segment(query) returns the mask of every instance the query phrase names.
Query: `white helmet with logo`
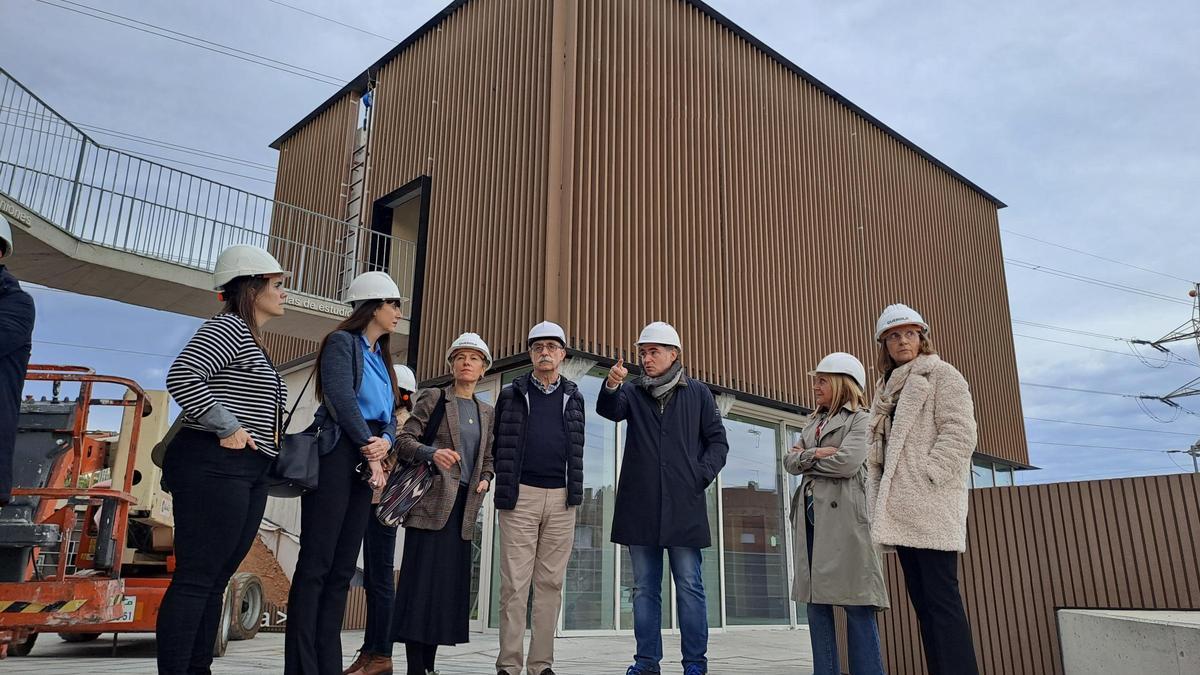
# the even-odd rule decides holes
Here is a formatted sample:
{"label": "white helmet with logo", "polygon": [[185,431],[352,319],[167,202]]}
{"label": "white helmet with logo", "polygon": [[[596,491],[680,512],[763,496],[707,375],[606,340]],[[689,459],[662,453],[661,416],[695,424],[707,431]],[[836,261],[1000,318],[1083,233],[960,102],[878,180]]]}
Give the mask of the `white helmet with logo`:
{"label": "white helmet with logo", "polygon": [[878,342],[884,333],[894,327],[904,325],[917,325],[927,332],[929,331],[929,326],[917,311],[904,304],[893,304],[885,308],[877,320],[875,332],[875,338]]}
{"label": "white helmet with logo", "polygon": [[278,261],[267,251],[261,247],[250,245],[233,245],[223,250],[217,259],[213,274],[214,290],[221,290],[230,282],[237,278],[281,274],[287,277],[292,274],[284,270]]}
{"label": "white helmet with logo", "polygon": [[566,346],[565,332],[558,324],[548,321],[544,321],[534,326],[530,331],[527,338],[527,346],[540,339],[554,339],[560,342],[564,346]]}
{"label": "white helmet with logo", "polygon": [[824,357],[818,364],[814,370],[809,372],[809,375],[824,374],[842,374],[850,376],[859,385],[860,389],[866,389],[866,373],[863,364],[853,355],[843,352],[835,352]]}
{"label": "white helmet with logo", "polygon": [[399,364],[395,364],[393,367],[396,377],[397,387],[403,391],[412,392],[417,392],[417,384],[415,375],[411,369],[405,365]]}
{"label": "white helmet with logo", "polygon": [[373,271],[360,274],[351,281],[344,301],[352,305],[359,301],[401,299],[400,291],[394,279],[387,272]]}
{"label": "white helmet with logo", "polygon": [[12,254],[14,247],[12,231],[9,223],[3,215],[0,215],[0,258],[7,257]]}
{"label": "white helmet with logo", "polygon": [[465,349],[471,349],[480,352],[484,357],[486,364],[486,368],[490,368],[492,364],[492,356],[489,347],[478,334],[471,332],[465,332],[456,339],[447,351],[446,356],[446,360],[448,365],[452,364],[453,357],[456,352]]}
{"label": "white helmet with logo", "polygon": [[672,346],[682,351],[682,346],[679,334],[674,327],[664,322],[658,321],[651,323],[644,327],[637,341],[637,345],[648,344],[658,344]]}

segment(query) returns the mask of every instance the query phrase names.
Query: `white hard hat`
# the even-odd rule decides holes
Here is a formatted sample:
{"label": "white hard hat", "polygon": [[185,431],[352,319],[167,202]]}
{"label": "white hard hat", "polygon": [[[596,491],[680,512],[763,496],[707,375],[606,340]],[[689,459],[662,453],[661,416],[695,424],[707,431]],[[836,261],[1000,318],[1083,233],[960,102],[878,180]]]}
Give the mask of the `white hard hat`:
{"label": "white hard hat", "polygon": [[658,344],[672,346],[682,351],[682,345],[678,332],[670,325],[664,322],[658,321],[649,324],[643,329],[637,341],[637,345],[648,344]]}
{"label": "white hard hat", "polygon": [[0,258],[6,257],[12,254],[14,246],[13,241],[13,237],[10,225],[6,218],[0,215]]}
{"label": "white hard hat", "polygon": [[395,364],[393,367],[396,377],[397,385],[399,389],[410,392],[417,392],[417,385],[415,375],[411,369],[405,365],[399,364]]}
{"label": "white hard hat", "polygon": [[531,344],[535,341],[541,339],[557,339],[564,347],[566,344],[565,333],[561,326],[553,322],[545,321],[534,326],[530,331],[527,338],[527,345]]}
{"label": "white hard hat", "polygon": [[885,308],[877,320],[875,332],[875,338],[878,342],[884,333],[894,327],[904,325],[918,325],[925,331],[929,331],[929,326],[917,311],[904,304],[892,304]]}
{"label": "white hard hat", "polygon": [[809,372],[809,375],[824,374],[845,374],[853,378],[860,388],[866,390],[866,373],[863,364],[853,355],[843,352],[835,352],[824,357],[818,364],[814,370]]}
{"label": "white hard hat", "polygon": [[492,364],[492,356],[489,347],[478,334],[471,332],[465,332],[456,339],[447,351],[446,356],[447,364],[452,364],[453,355],[458,351],[464,349],[472,349],[480,352],[484,356],[486,363],[486,367],[490,368]]}
{"label": "white hard hat", "polygon": [[233,245],[223,250],[217,259],[213,274],[214,289],[221,290],[226,284],[239,277],[258,276],[282,274],[287,278],[291,273],[283,270],[279,262],[265,249],[251,245]]}
{"label": "white hard hat", "polygon": [[399,289],[394,279],[387,272],[377,271],[361,273],[351,281],[344,301],[351,304],[359,301],[397,299],[402,298]]}

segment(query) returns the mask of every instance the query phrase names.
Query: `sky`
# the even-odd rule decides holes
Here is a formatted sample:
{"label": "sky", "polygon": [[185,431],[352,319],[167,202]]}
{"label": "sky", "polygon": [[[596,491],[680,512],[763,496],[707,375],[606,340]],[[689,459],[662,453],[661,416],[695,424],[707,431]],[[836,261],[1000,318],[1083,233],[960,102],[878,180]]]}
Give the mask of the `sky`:
{"label": "sky", "polygon": [[[892,2],[848,0],[710,0],[711,5],[774,49],[1009,205],[1000,214],[1008,288],[1032,464],[1042,468],[1017,477],[1026,483],[1191,471],[1189,457],[1164,451],[1186,449],[1200,437],[1200,416],[1148,402],[1150,417],[1130,395],[1164,394],[1200,376],[1200,357],[1195,340],[1176,343],[1170,364],[1150,368],[1122,338],[1156,339],[1190,320],[1189,281],[1200,278],[1194,195],[1200,187],[1200,48],[1200,2],[1161,0],[1150,5],[1109,0],[1067,1],[1049,0]],[[306,68],[341,82],[349,80],[441,9],[447,0],[320,2],[316,0],[171,0],[0,0],[0,65],[70,120],[105,129],[94,135],[101,143],[171,159],[175,166],[269,196],[276,154],[268,144],[339,88],[79,14],[119,15]],[[80,363],[162,389],[165,369],[199,322],[194,319],[34,286],[38,312],[33,361]],[[199,156],[131,140],[128,133],[242,161]],[[1061,273],[1107,282],[1108,286],[1063,277]],[[1200,397],[1183,405],[1200,414]],[[1050,385],[1106,394],[1031,386]]]}

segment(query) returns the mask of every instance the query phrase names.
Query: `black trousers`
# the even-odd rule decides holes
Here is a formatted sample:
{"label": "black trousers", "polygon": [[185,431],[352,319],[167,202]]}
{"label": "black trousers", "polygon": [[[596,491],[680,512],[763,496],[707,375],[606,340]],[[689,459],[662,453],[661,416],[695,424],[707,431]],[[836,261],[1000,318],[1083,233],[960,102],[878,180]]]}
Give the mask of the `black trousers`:
{"label": "black trousers", "polygon": [[353,447],[344,434],[337,446],[320,460],[318,488],[302,497],[300,549],[289,595],[287,628],[285,638],[285,673],[309,675],[340,675],[344,667],[342,660],[341,629],[350,583],[353,577],[370,510],[372,490],[354,470],[363,459],[358,448]]}
{"label": "black trousers", "polygon": [[363,546],[364,569],[363,582],[366,594],[367,611],[364,641],[361,651],[377,655],[392,656],[394,643],[391,638],[391,622],[395,599],[394,560],[398,528],[383,525],[376,517],[373,508],[369,510]]}
{"label": "black trousers", "polygon": [[958,552],[902,547],[896,547],[904,573],[910,601],[917,615],[929,674],[974,675],[978,673],[970,626],[962,602],[958,584],[957,572]]}
{"label": "black trousers", "polygon": [[172,491],[175,525],[174,548],[177,567],[162,601],[156,626],[158,670],[160,674],[209,673],[226,586],[252,545],[264,512],[267,498],[266,475],[271,459],[253,450],[229,450],[222,448],[215,434],[184,428],[180,430],[168,449],[164,461],[164,476]]}

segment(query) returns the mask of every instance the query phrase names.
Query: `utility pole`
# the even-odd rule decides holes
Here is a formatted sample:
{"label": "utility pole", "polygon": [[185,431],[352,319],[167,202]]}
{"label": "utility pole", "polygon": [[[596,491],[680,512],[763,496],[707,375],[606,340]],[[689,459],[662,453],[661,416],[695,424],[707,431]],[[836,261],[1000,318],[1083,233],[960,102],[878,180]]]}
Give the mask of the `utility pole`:
{"label": "utility pole", "polygon": [[1187,450],[1174,450],[1166,451],[1170,454],[1178,453],[1179,454],[1187,454],[1191,456],[1192,460],[1194,473],[1200,474],[1200,439]]}
{"label": "utility pole", "polygon": [[[1188,294],[1193,300],[1192,318],[1181,326],[1155,341],[1133,340],[1132,344],[1143,344],[1163,353],[1170,354],[1165,344],[1175,342],[1187,340],[1194,340],[1200,354],[1200,283],[1196,283]],[[1200,378],[1197,378],[1164,395],[1158,396],[1144,395],[1138,398],[1156,400],[1178,410],[1183,409],[1174,399],[1191,396],[1200,395]],[[1182,451],[1192,455],[1193,463],[1196,464],[1196,445],[1190,451]]]}

